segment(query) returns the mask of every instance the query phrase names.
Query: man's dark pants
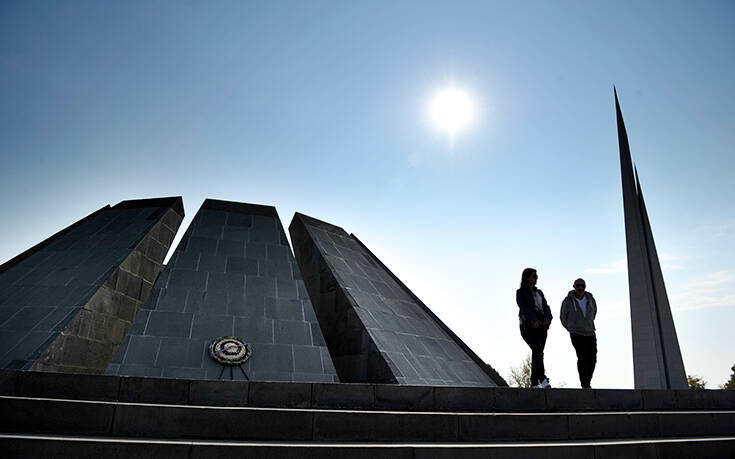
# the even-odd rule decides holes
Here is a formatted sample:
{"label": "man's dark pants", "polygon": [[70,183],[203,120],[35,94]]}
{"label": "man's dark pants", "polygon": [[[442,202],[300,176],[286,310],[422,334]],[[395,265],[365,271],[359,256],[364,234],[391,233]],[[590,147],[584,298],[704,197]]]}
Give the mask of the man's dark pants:
{"label": "man's dark pants", "polygon": [[574,333],[570,333],[572,343],[575,349],[578,360],[577,365],[581,386],[584,388],[589,388],[596,363],[597,348],[595,335],[590,336],[586,336]]}
{"label": "man's dark pants", "polygon": [[546,379],[543,358],[543,353],[547,336],[547,327],[541,325],[534,329],[530,323],[525,323],[520,326],[521,336],[531,349],[532,353],[531,384],[533,386],[537,385]]}

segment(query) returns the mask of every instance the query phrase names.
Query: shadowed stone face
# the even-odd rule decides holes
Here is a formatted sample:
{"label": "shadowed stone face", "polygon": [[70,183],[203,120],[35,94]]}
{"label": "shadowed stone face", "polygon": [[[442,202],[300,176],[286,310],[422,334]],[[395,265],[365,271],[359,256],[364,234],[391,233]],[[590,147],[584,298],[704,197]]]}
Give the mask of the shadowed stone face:
{"label": "shadowed stone face", "polygon": [[[337,382],[336,373],[277,213],[273,207],[207,199],[202,205],[172,257],[154,286],[151,295],[107,370],[108,374],[203,379],[230,378],[230,370],[209,356],[209,345],[217,338],[231,336],[239,337],[251,347],[252,355],[241,367],[252,381],[292,381]],[[234,368],[232,379],[246,379],[240,369]]]}
{"label": "shadowed stone face", "polygon": [[341,380],[352,382],[384,382],[421,385],[451,385],[494,386],[498,384],[476,362],[466,351],[466,347],[396,278],[353,236],[346,233],[343,229],[301,214],[297,214],[289,227],[297,260],[323,330]]}
{"label": "shadowed stone face", "polygon": [[60,232],[0,267],[0,366],[45,371],[103,373],[151,290],[176,231],[183,217],[182,198],[161,198],[122,202],[111,208],[107,206]]}

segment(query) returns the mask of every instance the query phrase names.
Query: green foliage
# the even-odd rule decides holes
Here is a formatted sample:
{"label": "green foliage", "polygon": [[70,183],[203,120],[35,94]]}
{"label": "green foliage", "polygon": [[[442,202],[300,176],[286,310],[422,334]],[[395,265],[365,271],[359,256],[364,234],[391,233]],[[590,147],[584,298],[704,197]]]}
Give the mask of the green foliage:
{"label": "green foliage", "polygon": [[687,375],[687,379],[688,385],[690,389],[699,390],[707,389],[706,388],[706,381],[704,381],[701,377],[694,375]]}
{"label": "green foliage", "polygon": [[732,373],[733,372],[730,376],[729,380],[724,384],[720,386],[718,386],[722,389],[735,389],[735,366],[734,364],[731,368]]}
{"label": "green foliage", "polygon": [[518,367],[510,367],[510,375],[508,379],[509,386],[514,387],[528,388],[531,387],[531,382],[530,378],[531,374],[531,356],[529,353]]}

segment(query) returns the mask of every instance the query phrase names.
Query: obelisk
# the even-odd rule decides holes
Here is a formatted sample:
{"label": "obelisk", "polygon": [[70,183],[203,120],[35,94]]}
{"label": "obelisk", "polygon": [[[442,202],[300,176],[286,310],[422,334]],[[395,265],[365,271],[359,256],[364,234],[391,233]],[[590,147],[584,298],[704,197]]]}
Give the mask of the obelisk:
{"label": "obelisk", "polygon": [[627,135],[616,91],[614,89],[616,108],[621,169],[626,237],[634,370],[634,384],[636,389],[682,389],[688,387],[683,363],[658,256],[637,172],[632,163]]}

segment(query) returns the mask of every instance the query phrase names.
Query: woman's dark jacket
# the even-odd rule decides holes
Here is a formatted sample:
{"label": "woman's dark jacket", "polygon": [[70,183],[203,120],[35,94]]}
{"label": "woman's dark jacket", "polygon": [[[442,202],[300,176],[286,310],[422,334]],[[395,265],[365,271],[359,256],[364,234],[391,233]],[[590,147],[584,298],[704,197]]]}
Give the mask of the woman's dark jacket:
{"label": "woman's dark jacket", "polygon": [[540,289],[535,290],[541,295],[543,310],[543,315],[535,308],[535,302],[533,296],[533,290],[530,288],[522,288],[517,290],[516,295],[516,299],[519,309],[519,316],[521,324],[537,321],[543,322],[544,319],[552,320],[552,314],[543,293]]}

